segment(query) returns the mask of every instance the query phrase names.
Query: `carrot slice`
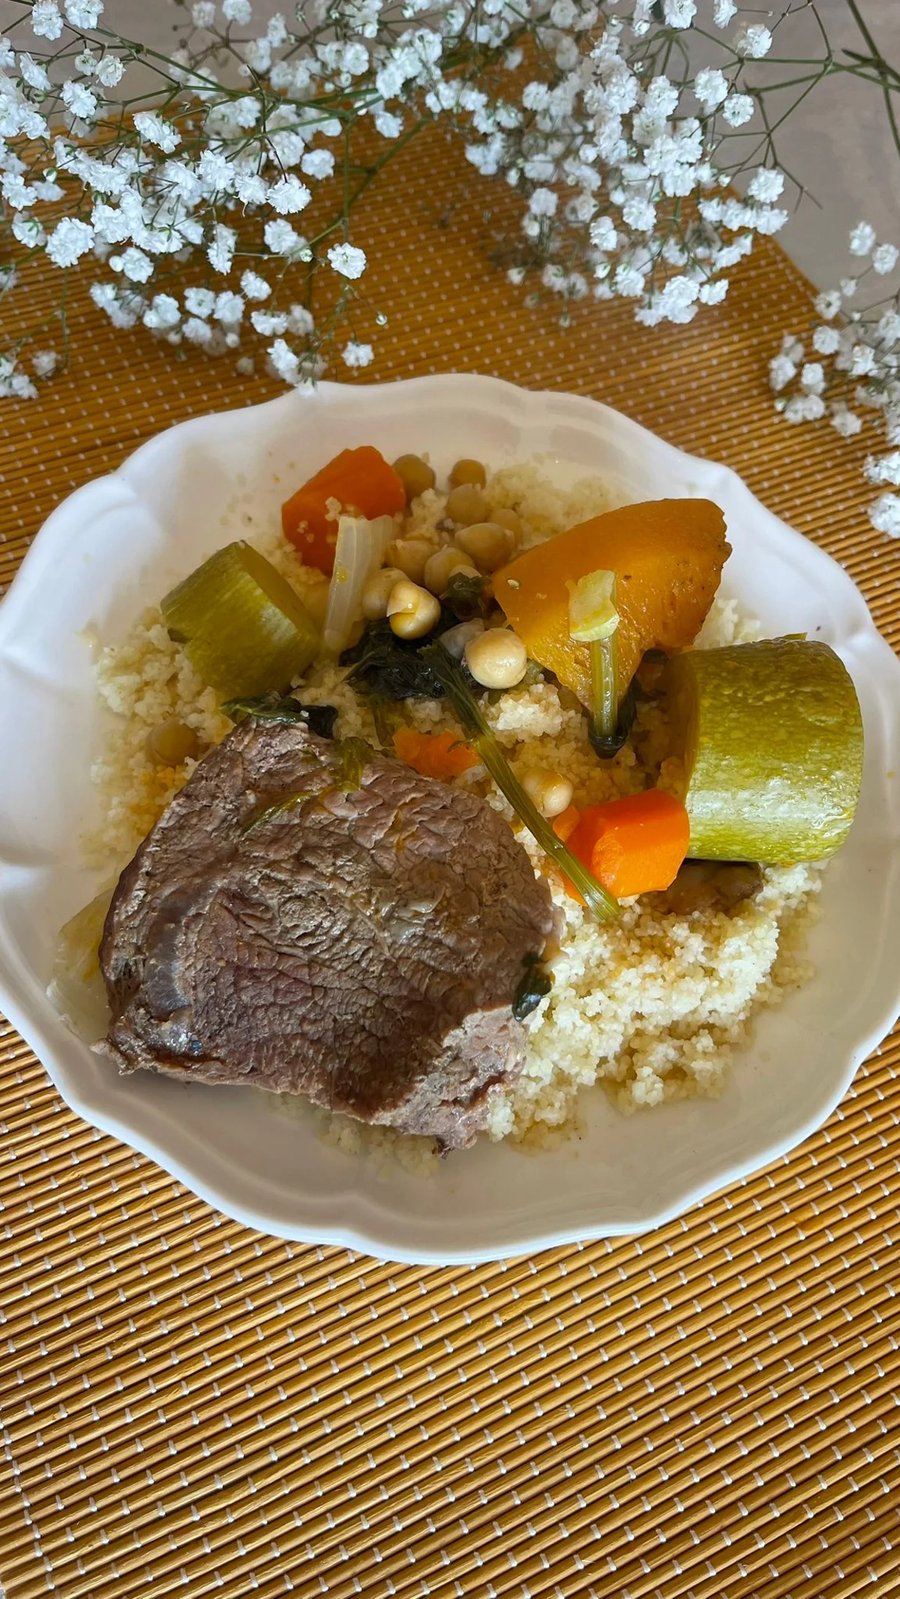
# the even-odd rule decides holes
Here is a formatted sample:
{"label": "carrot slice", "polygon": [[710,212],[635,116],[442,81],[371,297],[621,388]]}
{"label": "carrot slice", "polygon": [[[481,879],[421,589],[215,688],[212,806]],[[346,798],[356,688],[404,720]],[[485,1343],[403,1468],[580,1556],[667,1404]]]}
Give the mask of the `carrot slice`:
{"label": "carrot slice", "polygon": [[594,874],[606,889],[619,899],[664,889],[670,886],[687,854],[690,838],[690,825],[686,809],[677,799],[659,788],[586,808],[568,838],[568,847]]}
{"label": "carrot slice", "polygon": [[369,519],[402,511],[406,505],[406,493],[402,480],[374,446],[366,445],[341,451],[281,506],[283,534],[299,549],[305,563],[329,575],[333,571],[338,522],[329,514],[329,501],[336,501],[343,511],[355,513]]}
{"label": "carrot slice", "polygon": [[570,805],[552,820],[553,829],[557,836],[563,843],[567,842],[579,823],[582,814],[574,804]]}
{"label": "carrot slice", "polygon": [[451,732],[432,734],[419,732],[409,728],[401,728],[393,733],[394,748],[398,758],[424,776],[444,780],[460,775],[477,763],[478,757],[469,745],[461,741]]}

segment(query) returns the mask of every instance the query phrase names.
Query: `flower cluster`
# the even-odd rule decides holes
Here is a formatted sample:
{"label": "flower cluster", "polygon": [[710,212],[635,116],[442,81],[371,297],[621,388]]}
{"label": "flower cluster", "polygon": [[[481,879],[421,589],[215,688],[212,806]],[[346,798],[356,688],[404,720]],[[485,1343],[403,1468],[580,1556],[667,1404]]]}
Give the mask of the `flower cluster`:
{"label": "flower cluster", "polygon": [[[861,221],[850,234],[850,254],[857,259],[856,270],[842,280],[837,288],[816,295],[814,306],[816,317],[807,344],[794,334],[787,334],[769,365],[770,386],[776,393],[775,407],[788,422],[814,422],[826,418],[842,437],[853,437],[864,428],[860,409],[879,412],[889,452],[866,457],[864,469],[867,482],[884,490],[868,508],[873,526],[880,532],[900,538],[900,482],[900,291],[878,295],[876,286],[894,273],[900,259],[900,251],[892,243],[878,242],[873,226]],[[874,292],[878,297],[862,308],[858,301]]]}
{"label": "flower cluster", "polygon": [[[243,372],[253,371],[255,346],[285,383],[304,383],[322,371],[329,342],[354,370],[372,361],[371,326],[381,320],[366,299],[366,254],[352,234],[354,203],[410,139],[435,121],[456,130],[474,171],[513,190],[520,212],[498,249],[511,280],[560,299],[563,322],[571,300],[625,298],[643,324],[685,323],[726,296],[731,272],[761,235],[775,234],[789,219],[773,130],[784,118],[783,93],[794,82],[798,99],[835,70],[872,72],[861,56],[837,65],[809,0],[777,0],[765,15],[727,0],[306,0],[291,12],[255,20],[252,0],[188,0],[172,55],[151,51],[105,27],[103,0],[8,0],[15,22],[0,34],[0,240],[20,256],[41,252],[58,270],[90,273],[90,295],[118,328],[141,326],[168,344],[233,355]],[[754,65],[772,52],[780,23],[799,8],[820,28],[804,75],[761,85]],[[26,397],[55,364],[44,326],[0,357],[0,393]],[[785,414],[810,414],[821,397],[811,361]],[[0,259],[0,297],[15,288],[17,267]],[[793,382],[800,357],[785,349],[776,372]],[[130,85],[136,61],[154,86],[137,94]],[[767,114],[767,96],[780,94],[778,119]]]}

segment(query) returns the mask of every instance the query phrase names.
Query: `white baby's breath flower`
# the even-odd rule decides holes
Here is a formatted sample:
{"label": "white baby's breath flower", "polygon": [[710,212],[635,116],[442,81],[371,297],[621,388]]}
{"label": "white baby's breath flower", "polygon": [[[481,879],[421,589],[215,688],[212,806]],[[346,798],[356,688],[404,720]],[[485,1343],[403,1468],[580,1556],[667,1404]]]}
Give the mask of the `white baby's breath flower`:
{"label": "white baby's breath flower", "polygon": [[530,197],[528,203],[528,210],[534,217],[551,217],[555,215],[558,204],[558,197],[552,190],[542,187],[535,190]]}
{"label": "white baby's breath flower", "polygon": [[213,27],[215,23],[216,12],[214,0],[196,0],[191,9],[191,15],[194,26],[200,29],[208,29]]}
{"label": "white baby's breath flower", "polygon": [[725,298],[729,288],[728,280],[720,278],[715,281],[702,284],[699,290],[699,299],[701,303],[708,305],[715,305],[721,303]]}
{"label": "white baby's breath flower", "polygon": [[61,96],[63,101],[73,116],[83,121],[90,121],[96,113],[98,103],[96,95],[84,85],[73,80],[69,80],[62,85]]}
{"label": "white baby's breath flower", "polygon": [[831,355],[837,352],[841,343],[839,331],[831,326],[820,325],[814,331],[812,338],[812,344],[815,351],[823,355]]}
{"label": "white baby's breath flower", "polygon": [[895,538],[900,537],[900,496],[892,493],[885,493],[877,499],[869,509],[869,518],[876,530]]}
{"label": "white baby's breath flower", "polygon": [[288,330],[297,335],[307,335],[313,331],[314,321],[311,313],[306,306],[299,303],[295,303],[290,306],[288,316]]}
{"label": "white baby's breath flower", "polygon": [[11,398],[28,399],[36,398],[37,391],[31,379],[17,364],[15,358],[10,356],[1,356],[0,361],[0,396]]}
{"label": "white baby's breath flower", "polygon": [[60,37],[63,26],[63,20],[55,0],[34,0],[30,15],[31,28],[36,36],[54,40]]}
{"label": "white baby's breath flower", "polygon": [[403,131],[403,122],[401,116],[382,107],[373,114],[373,122],[379,134],[386,139],[397,139]]}
{"label": "white baby's breath flower", "polygon": [[733,0],[715,0],[713,14],[713,20],[715,25],[720,28],[726,28],[737,13],[737,6]]}
{"label": "white baby's breath flower", "polygon": [[184,322],[182,330],[184,338],[189,342],[202,347],[209,347],[213,337],[213,331],[208,322],[197,317],[190,317]]}
{"label": "white baby's breath flower", "polygon": [[103,0],[65,0],[65,13],[67,21],[72,27],[89,30],[95,29],[104,10]]}
{"label": "white baby's breath flower", "polygon": [[797,423],[819,420],[825,414],[825,403],[821,396],[814,394],[794,395],[784,406],[783,415],[788,422]]}
{"label": "white baby's breath flower", "polygon": [[216,297],[213,315],[216,320],[225,325],[233,325],[239,323],[242,319],[245,303],[242,296],[230,290],[226,290],[219,293]]}
{"label": "white baby's breath flower", "polygon": [[242,376],[251,376],[255,371],[255,363],[252,357],[247,354],[238,358],[235,364],[235,371]]}
{"label": "white baby's breath flower", "polygon": [[250,314],[250,321],[255,331],[264,336],[269,336],[286,332],[288,327],[288,318],[285,312],[276,312],[272,313],[253,309]]}
{"label": "white baby's breath flower", "polygon": [[342,359],[349,368],[362,368],[370,365],[374,357],[372,345],[351,340],[345,346],[342,352]]}
{"label": "white baby's breath flower", "polygon": [[872,266],[875,272],[882,275],[890,273],[896,266],[900,253],[894,245],[887,243],[882,243],[876,247],[872,255]]}
{"label": "white baby's breath flower", "polygon": [[252,19],[252,6],[249,0],[222,0],[222,15],[226,22],[232,22],[242,26],[249,25]]}
{"label": "white baby's breath flower", "polygon": [[900,485],[900,450],[896,450],[882,457],[868,456],[864,463],[864,474],[869,482],[876,485],[890,484],[895,485]]}
{"label": "white baby's breath flower", "polygon": [[214,292],[204,287],[191,287],[185,290],[184,297],[185,309],[194,316],[207,320],[213,313],[215,307],[216,297]]}
{"label": "white baby's breath flower", "polygon": [[836,401],[832,403],[830,419],[832,425],[843,438],[848,438],[857,434],[861,431],[863,423],[860,417],[849,409],[845,401]]}
{"label": "white baby's breath flower", "polygon": [[800,384],[805,392],[813,394],[821,394],[825,386],[825,375],[823,366],[817,362],[806,362],[802,368],[800,374]]}
{"label": "white baby's breath flower", "polygon": [[814,301],[816,311],[824,320],[831,320],[841,309],[841,294],[839,290],[831,290],[819,294]]}
{"label": "white baby's breath flower", "polygon": [[32,88],[42,92],[48,92],[51,87],[51,81],[44,67],[27,52],[22,51],[18,57],[18,69],[25,82]]}
{"label": "white baby's breath flower", "polygon": [[135,127],[144,142],[156,146],[166,153],[172,153],[181,142],[181,136],[176,128],[154,112],[137,112],[133,118]]}
{"label": "white baby's breath flower", "polygon": [[212,239],[206,252],[208,261],[215,271],[224,274],[230,270],[237,241],[237,236],[235,231],[217,222],[213,227]]}
{"label": "white baby's breath flower", "polygon": [[57,368],[60,358],[57,352],[52,350],[42,350],[34,353],[31,359],[33,369],[37,376],[44,379],[49,378]]}
{"label": "white baby's breath flower", "polygon": [[853,346],[850,353],[849,371],[853,377],[867,376],[874,371],[876,364],[876,354],[868,344],[861,342]]}
{"label": "white baby's breath flower", "polygon": [[876,242],[876,236],[875,229],[868,222],[861,222],[855,226],[850,235],[849,248],[851,254],[858,256],[867,256],[872,250]]}
{"label": "white baby's breath flower", "polygon": [[20,213],[14,213],[11,226],[14,238],[29,250],[39,248],[45,244],[46,238],[45,230],[36,217]]}
{"label": "white baby's breath flower", "polygon": [[876,326],[876,332],[879,339],[887,348],[891,348],[900,341],[900,312],[893,310],[887,310],[881,316]]}
{"label": "white baby's breath flower", "polygon": [[681,29],[690,28],[696,14],[697,7],[694,0],[663,0],[663,14],[666,25],[672,27]]}
{"label": "white baby's breath flower", "polygon": [[367,263],[366,256],[363,250],[348,243],[343,243],[329,247],[327,258],[333,270],[340,275],[352,280],[358,279],[364,271]]}
{"label": "white baby's breath flower", "polygon": [[722,114],[725,121],[732,127],[736,128],[742,126],[752,119],[754,111],[754,103],[749,95],[741,93],[730,93],[722,106]]}
{"label": "white baby's breath flower", "polygon": [[152,331],[165,331],[177,326],[181,319],[179,306],[177,300],[173,296],[163,293],[155,295],[151,303],[144,312],[142,318],[142,323]]}
{"label": "white baby's breath flower", "polygon": [[724,73],[717,69],[703,69],[696,74],[693,85],[693,93],[705,112],[709,113],[726,100],[729,92],[729,85]]}
{"label": "white baby's breath flower", "polygon": [[241,286],[246,297],[252,300],[264,300],[269,297],[271,290],[269,283],[259,274],[254,271],[248,270],[241,275]]}
{"label": "white baby's breath flower", "polygon": [[311,193],[307,186],[294,174],[288,174],[279,180],[269,189],[268,200],[272,207],[281,214],[294,214],[304,210],[311,200]]}
{"label": "white baby's breath flower", "polygon": [[774,37],[768,28],[760,24],[747,24],[739,32],[734,42],[734,48],[739,55],[751,59],[760,59],[766,56],[771,49]]}
{"label": "white baby's breath flower", "polygon": [[856,277],[850,277],[840,280],[839,291],[843,299],[849,299],[854,297],[858,291],[859,281]]}
{"label": "white baby's breath flower", "polygon": [[797,364],[782,352],[769,361],[769,379],[770,387],[776,392],[780,392],[797,374]]}
{"label": "white baby's breath flower", "polygon": [[64,218],[59,221],[47,240],[46,251],[48,257],[56,265],[61,268],[73,266],[91,247],[94,241],[94,230],[87,222],[74,218]]}
{"label": "white baby's breath flower", "polygon": [[316,149],[305,152],[301,160],[301,169],[304,174],[317,180],[326,180],[333,175],[335,164],[335,157],[332,152],[324,149]]}
{"label": "white baby's breath flower", "polygon": [[125,69],[121,60],[116,55],[108,54],[99,61],[94,74],[98,82],[105,87],[113,87],[118,84],[124,74]]}
{"label": "white baby's breath flower", "polygon": [[307,243],[286,220],[280,218],[264,223],[264,237],[266,245],[273,254],[288,259],[301,259]]}
{"label": "white baby's breath flower", "polygon": [[152,260],[141,250],[135,246],[131,246],[120,255],[111,256],[109,263],[113,271],[120,272],[132,282],[141,283],[147,282],[152,275],[154,268]]}
{"label": "white baby's breath flower", "polygon": [[288,345],[283,338],[277,338],[269,348],[268,352],[270,364],[274,373],[289,385],[296,385],[300,379],[300,365],[298,356]]}
{"label": "white baby's breath flower", "polygon": [[784,188],[784,176],[777,168],[759,168],[748,186],[747,195],[752,199],[765,204],[770,204],[779,198]]}

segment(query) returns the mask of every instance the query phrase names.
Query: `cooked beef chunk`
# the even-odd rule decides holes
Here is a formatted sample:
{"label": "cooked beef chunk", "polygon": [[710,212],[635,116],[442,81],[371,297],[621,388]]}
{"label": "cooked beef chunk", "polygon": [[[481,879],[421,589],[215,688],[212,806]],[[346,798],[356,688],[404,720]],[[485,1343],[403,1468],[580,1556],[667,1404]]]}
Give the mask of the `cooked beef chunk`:
{"label": "cooked beef chunk", "polygon": [[466,1145],[485,1122],[489,1090],[521,1069],[525,1034],[511,1012],[526,957],[539,954],[555,921],[548,892],[506,823],[480,798],[430,779],[360,746],[353,776],[346,746],[319,739],[300,723],[263,722],[249,718],[203,759],[119,880],[105,925],[100,956],[113,1018],[103,1050],[126,1071],[143,1067],[209,1083],[244,1084],[306,1096],[317,1104],[408,1132],[433,1135],[447,1147]]}

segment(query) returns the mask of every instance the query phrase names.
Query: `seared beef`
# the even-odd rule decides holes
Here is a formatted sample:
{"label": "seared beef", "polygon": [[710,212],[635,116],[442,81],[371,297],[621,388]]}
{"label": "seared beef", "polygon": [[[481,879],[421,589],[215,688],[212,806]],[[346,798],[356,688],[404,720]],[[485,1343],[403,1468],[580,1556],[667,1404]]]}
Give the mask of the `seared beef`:
{"label": "seared beef", "polygon": [[123,873],[113,897],[100,949],[113,1019],[104,1049],[125,1071],[143,1067],[211,1083],[242,1084],[307,1096],[317,1104],[409,1132],[435,1135],[447,1148],[469,1143],[485,1120],[488,1090],[521,1069],[525,1033],[510,1011],[526,957],[540,952],[554,922],[549,895],[506,823],[483,801],[363,749],[364,767],[349,776],[343,746],[311,735],[303,725],[246,721],[202,761]]}

